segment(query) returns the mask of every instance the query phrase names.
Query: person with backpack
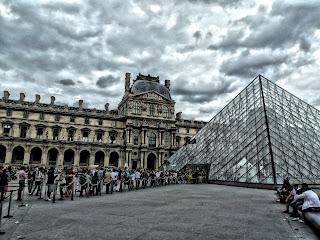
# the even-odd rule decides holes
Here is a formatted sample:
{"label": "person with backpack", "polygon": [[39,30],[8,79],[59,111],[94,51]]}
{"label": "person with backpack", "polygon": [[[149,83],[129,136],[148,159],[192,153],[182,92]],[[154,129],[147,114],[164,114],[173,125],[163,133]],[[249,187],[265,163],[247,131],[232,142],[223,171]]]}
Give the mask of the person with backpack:
{"label": "person with backpack", "polygon": [[29,191],[30,196],[31,194],[32,196],[35,191],[37,188],[36,196],[38,196],[40,191],[41,191],[41,186],[43,182],[44,178],[44,176],[43,169],[41,168],[36,167],[34,173],[35,184],[33,189],[30,193]]}

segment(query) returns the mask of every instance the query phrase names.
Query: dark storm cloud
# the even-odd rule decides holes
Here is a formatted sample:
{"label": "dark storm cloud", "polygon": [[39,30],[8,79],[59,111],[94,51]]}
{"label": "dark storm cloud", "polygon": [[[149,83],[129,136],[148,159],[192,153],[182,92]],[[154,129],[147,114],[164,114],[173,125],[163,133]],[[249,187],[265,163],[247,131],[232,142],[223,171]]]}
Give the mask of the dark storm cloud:
{"label": "dark storm cloud", "polygon": [[201,39],[202,35],[201,31],[199,30],[195,32],[194,31],[193,37],[197,40]]}
{"label": "dark storm cloud", "polygon": [[[264,7],[260,7],[259,14],[248,16],[234,22],[234,26],[231,25],[231,31],[218,43],[209,45],[208,49],[215,50],[219,49],[228,50],[232,50],[240,47],[251,48],[270,48],[275,49],[300,43],[301,48],[305,51],[310,49],[306,36],[312,35],[315,30],[320,28],[320,20],[319,16],[320,8],[320,1],[297,1],[295,2],[279,0],[273,3],[271,11],[267,14]],[[249,33],[244,38],[244,30],[248,29]],[[241,28],[234,31],[232,27]]]}
{"label": "dark storm cloud", "polygon": [[99,77],[98,81],[96,83],[97,86],[101,88],[105,88],[109,86],[111,86],[115,84],[120,82],[120,78],[119,77],[115,77],[111,75],[107,75],[109,76],[105,76]]}
{"label": "dark storm cloud", "polygon": [[183,83],[183,80],[177,80],[175,81],[176,85],[172,88],[172,93],[177,96],[181,96],[181,100],[186,102],[195,103],[201,103],[208,102],[220,96],[230,92],[234,91],[236,87],[232,84],[232,82],[221,80],[215,81],[213,80],[209,83],[194,86]]}
{"label": "dark storm cloud", "polygon": [[[106,102],[111,102],[111,108],[117,106],[123,94],[123,83],[118,76],[122,79],[125,72],[131,72],[133,77],[139,72],[159,76],[161,80],[172,79],[172,97],[177,101],[176,110],[183,110],[185,115],[196,117],[197,112],[208,116],[213,103],[217,108],[223,103],[216,98],[231,95],[247,81],[242,78],[255,76],[261,73],[272,79],[287,79],[294,73],[299,76],[306,69],[313,69],[308,76],[318,72],[315,53],[319,47],[319,38],[314,30],[319,28],[319,1],[274,1],[272,7],[253,5],[251,0],[242,0],[162,1],[152,2],[140,0],[120,2],[111,0],[106,4],[105,0],[86,1],[82,0],[72,2],[60,0],[47,2],[39,1],[15,1],[4,0],[0,4],[0,87],[19,92],[22,85],[30,96],[43,91],[49,97],[55,93],[58,99],[71,105],[80,98],[86,100],[90,107],[103,107]],[[310,82],[308,77],[300,77],[300,81]],[[296,86],[297,80],[291,80],[291,86]]]}
{"label": "dark storm cloud", "polygon": [[300,49],[306,52],[309,52],[311,47],[311,44],[305,36],[304,35],[300,41],[300,46],[299,44]]}
{"label": "dark storm cloud", "polygon": [[58,83],[63,85],[66,86],[74,86],[75,84],[75,82],[71,79],[61,79],[63,80],[59,80]]}
{"label": "dark storm cloud", "polygon": [[287,63],[289,55],[282,53],[274,53],[270,52],[254,54],[251,54],[244,50],[240,56],[231,58],[225,61],[221,65],[220,71],[226,75],[231,76],[237,76],[242,77],[251,78],[259,74],[264,72],[267,67],[275,67],[273,68],[279,67],[283,63]]}

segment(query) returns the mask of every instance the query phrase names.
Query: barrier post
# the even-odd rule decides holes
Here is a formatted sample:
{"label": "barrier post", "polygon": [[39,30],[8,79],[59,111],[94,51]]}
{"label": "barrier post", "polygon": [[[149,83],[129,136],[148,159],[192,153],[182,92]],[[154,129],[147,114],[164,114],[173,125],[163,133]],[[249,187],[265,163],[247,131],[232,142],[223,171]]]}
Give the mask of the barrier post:
{"label": "barrier post", "polygon": [[11,218],[14,216],[10,215],[11,206],[12,196],[13,190],[10,190],[10,193],[9,202],[7,215],[2,218]]}
{"label": "barrier post", "polygon": [[2,210],[3,208],[2,199],[0,199],[0,235],[6,234],[5,233],[5,232],[1,230],[2,226]]}
{"label": "barrier post", "polygon": [[74,198],[74,182],[72,182],[71,196],[71,199],[73,202]]}
{"label": "barrier post", "polygon": [[55,203],[56,191],[57,184],[53,184],[53,197],[52,202]]}

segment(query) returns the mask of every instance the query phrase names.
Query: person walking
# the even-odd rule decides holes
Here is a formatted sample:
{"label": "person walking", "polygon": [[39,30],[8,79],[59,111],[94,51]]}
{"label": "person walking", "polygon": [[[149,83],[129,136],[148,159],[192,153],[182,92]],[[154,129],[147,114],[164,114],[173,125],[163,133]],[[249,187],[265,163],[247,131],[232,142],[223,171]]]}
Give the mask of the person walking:
{"label": "person walking", "polygon": [[28,179],[28,176],[26,172],[25,171],[25,166],[22,166],[18,172],[17,175],[19,186],[17,198],[17,201],[22,201],[22,192],[24,191],[25,183],[26,179]]}

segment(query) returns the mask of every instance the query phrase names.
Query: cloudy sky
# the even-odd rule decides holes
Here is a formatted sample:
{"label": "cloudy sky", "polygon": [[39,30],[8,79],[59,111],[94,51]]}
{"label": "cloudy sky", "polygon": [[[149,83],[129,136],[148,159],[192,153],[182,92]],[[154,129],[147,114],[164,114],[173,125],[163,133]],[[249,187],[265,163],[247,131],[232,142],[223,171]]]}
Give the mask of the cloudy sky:
{"label": "cloudy sky", "polygon": [[34,100],[34,95],[38,93],[42,96],[41,102],[49,102],[50,95],[55,95],[57,102],[73,105],[80,99],[84,99],[88,107],[102,108],[106,102],[110,102],[111,108],[116,108],[124,92],[124,80],[125,72],[130,72],[134,78],[138,73],[160,76],[160,80],[171,79],[172,95],[176,102],[176,111],[183,111],[185,118],[208,120],[229,101],[257,75],[261,74],[320,109],[320,0],[277,0],[273,1],[235,0],[193,0],[121,1],[91,0],[74,1],[68,0],[52,1],[38,0],[13,1],[2,0],[0,4],[0,90],[10,90],[12,98],[18,98],[19,92],[25,92],[28,100]]}

